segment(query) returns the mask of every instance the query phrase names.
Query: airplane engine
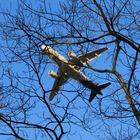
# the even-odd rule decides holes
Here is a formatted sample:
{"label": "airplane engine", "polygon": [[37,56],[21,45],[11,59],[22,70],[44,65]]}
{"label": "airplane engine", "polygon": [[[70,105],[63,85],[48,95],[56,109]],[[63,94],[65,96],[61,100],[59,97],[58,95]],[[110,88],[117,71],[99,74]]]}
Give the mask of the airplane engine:
{"label": "airplane engine", "polygon": [[68,56],[72,58],[77,59],[77,56],[74,52],[70,52],[69,51]]}
{"label": "airplane engine", "polygon": [[83,64],[82,62],[77,56],[74,52],[70,52],[69,51],[68,56],[72,58],[72,61],[70,61],[71,64],[75,66],[76,69],[80,69],[80,67],[84,65]]}
{"label": "airplane engine", "polygon": [[52,69],[48,74],[52,77],[54,78],[58,78],[57,72],[56,74]]}

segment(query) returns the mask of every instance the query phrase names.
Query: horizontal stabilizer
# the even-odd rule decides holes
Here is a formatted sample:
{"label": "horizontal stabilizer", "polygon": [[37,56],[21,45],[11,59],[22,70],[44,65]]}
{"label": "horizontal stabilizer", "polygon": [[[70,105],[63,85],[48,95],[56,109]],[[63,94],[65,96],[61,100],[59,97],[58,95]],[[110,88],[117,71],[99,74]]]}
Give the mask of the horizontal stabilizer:
{"label": "horizontal stabilizer", "polygon": [[108,83],[105,83],[98,85],[98,89],[101,90],[109,86],[110,85],[112,84],[110,82],[106,82]]}
{"label": "horizontal stabilizer", "polygon": [[98,94],[102,95],[101,90],[107,87],[112,83],[108,82],[106,83],[104,83],[100,85],[99,84],[95,90],[94,87],[91,91],[90,97],[89,98],[89,102],[90,102],[94,99],[97,94]]}

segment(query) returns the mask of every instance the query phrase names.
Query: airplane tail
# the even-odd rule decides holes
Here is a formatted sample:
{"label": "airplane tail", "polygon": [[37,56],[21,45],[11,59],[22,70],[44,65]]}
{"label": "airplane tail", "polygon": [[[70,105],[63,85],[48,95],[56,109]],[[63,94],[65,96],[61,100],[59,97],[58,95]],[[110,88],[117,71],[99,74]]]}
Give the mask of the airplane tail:
{"label": "airplane tail", "polygon": [[105,83],[104,83],[100,85],[97,85],[97,86],[96,90],[94,86],[93,89],[92,88],[91,92],[89,99],[89,103],[90,102],[94,99],[97,94],[98,94],[102,95],[101,90],[107,87],[112,83],[109,82]]}

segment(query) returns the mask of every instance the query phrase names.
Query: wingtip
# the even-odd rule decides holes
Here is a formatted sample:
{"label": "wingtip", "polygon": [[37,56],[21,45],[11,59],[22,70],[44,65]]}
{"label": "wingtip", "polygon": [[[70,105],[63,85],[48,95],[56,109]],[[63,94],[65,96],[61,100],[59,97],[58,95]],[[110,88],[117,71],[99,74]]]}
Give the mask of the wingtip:
{"label": "wingtip", "polygon": [[53,98],[50,94],[49,99],[49,101],[52,101],[54,97],[53,95]]}
{"label": "wingtip", "polygon": [[107,50],[110,49],[106,46],[102,48],[105,50]]}
{"label": "wingtip", "polygon": [[110,49],[106,46],[98,49],[102,52],[109,50],[107,49]]}
{"label": "wingtip", "polygon": [[54,92],[51,93],[49,97],[49,101],[52,101],[53,99],[57,94],[58,93],[54,91]]}

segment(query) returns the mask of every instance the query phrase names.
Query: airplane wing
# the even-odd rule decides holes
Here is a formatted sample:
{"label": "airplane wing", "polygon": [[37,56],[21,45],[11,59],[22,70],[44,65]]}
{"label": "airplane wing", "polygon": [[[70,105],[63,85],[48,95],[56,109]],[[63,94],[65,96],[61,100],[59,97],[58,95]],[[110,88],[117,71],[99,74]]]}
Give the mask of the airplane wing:
{"label": "airplane wing", "polygon": [[98,49],[94,51],[90,52],[78,57],[79,60],[83,62],[81,63],[86,63],[93,60],[94,59],[99,56],[100,56],[100,54],[109,49],[107,47],[103,47],[103,48]]}
{"label": "airplane wing", "polygon": [[59,75],[56,79],[55,77],[55,81],[53,85],[51,93],[49,99],[50,101],[53,100],[53,99],[57,94],[62,85],[68,80],[67,76],[63,75],[62,74],[60,69],[59,69],[57,74]]}

